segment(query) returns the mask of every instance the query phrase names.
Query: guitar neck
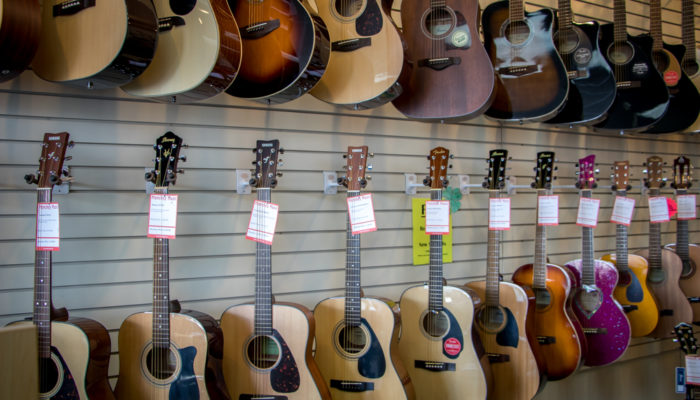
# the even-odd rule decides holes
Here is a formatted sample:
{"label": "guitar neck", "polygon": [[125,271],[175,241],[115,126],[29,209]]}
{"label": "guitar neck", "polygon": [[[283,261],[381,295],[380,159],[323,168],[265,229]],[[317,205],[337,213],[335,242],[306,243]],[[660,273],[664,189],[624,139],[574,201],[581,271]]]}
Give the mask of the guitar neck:
{"label": "guitar neck", "polygon": [[[346,278],[345,301],[345,321],[348,326],[360,326],[361,322],[361,279],[360,275],[361,267],[360,242],[360,235],[352,233],[350,218],[348,213],[347,217],[346,240]],[[361,195],[359,191],[348,191],[348,198]]]}
{"label": "guitar neck", "polygon": [[[429,310],[434,311],[441,311],[443,307],[443,282],[442,235],[430,235],[430,242],[429,287]],[[431,189],[431,200],[442,200],[442,189]]]}
{"label": "guitar neck", "polygon": [[[649,258],[648,260],[649,264],[649,268],[655,268],[662,269],[661,250],[661,227],[659,223],[652,223],[650,220],[649,225]],[[659,195],[659,189],[650,189],[649,193],[649,197],[654,197]]]}
{"label": "guitar neck", "polygon": [[[533,288],[544,289],[546,288],[546,280],[547,276],[546,269],[546,226],[538,224],[536,220],[535,252],[533,270]],[[546,195],[546,189],[538,189],[538,197]]]}
{"label": "guitar neck", "polygon": [[625,0],[614,0],[614,41],[618,43],[625,42],[627,39],[626,16],[626,9]]}
{"label": "guitar neck", "polygon": [[653,40],[652,49],[655,51],[663,49],[662,27],[661,12],[661,7],[660,0],[650,0],[650,34]]}
{"label": "guitar neck", "polygon": [[[679,257],[685,262],[689,260],[689,249],[688,226],[688,221],[683,219],[677,218],[677,229],[676,248],[675,250]],[[676,191],[676,195],[683,195],[687,194],[687,189],[679,189]]]}
{"label": "guitar neck", "polygon": [[[168,349],[170,345],[169,284],[169,239],[161,238],[154,238],[153,245],[153,313],[152,322],[153,344],[154,348],[163,349]],[[153,192],[157,194],[167,194],[168,190],[167,187],[157,187]]]}
{"label": "guitar neck", "polygon": [[[582,227],[582,283],[588,285],[595,285],[594,256],[594,243],[593,228],[587,227]],[[587,198],[591,198],[592,196],[591,190],[582,190],[581,197]]]}
{"label": "guitar neck", "polygon": [[[254,329],[256,335],[272,335],[272,302],[271,279],[271,246],[264,243],[256,242],[256,267],[255,290],[255,302]],[[257,199],[266,202],[270,202],[271,198],[271,191],[269,187],[260,187],[257,191]]]}
{"label": "guitar neck", "polygon": [[[50,316],[52,300],[51,288],[52,268],[52,256],[51,251],[36,250],[35,255],[35,271],[33,321],[37,329],[38,343],[38,352],[40,358],[50,358],[51,334],[51,321]],[[42,203],[51,202],[52,198],[52,188],[39,188],[37,192],[37,203]]]}
{"label": "guitar neck", "polygon": [[[626,225],[620,224],[616,224],[616,256],[615,265],[619,271],[629,271],[628,260],[628,230]],[[626,190],[617,190],[617,196],[624,197],[626,196]]]}
{"label": "guitar neck", "polygon": [[525,18],[524,13],[523,0],[510,0],[509,5],[510,21],[523,21]]}
{"label": "guitar neck", "polygon": [[[499,302],[500,265],[500,231],[496,230],[488,230],[487,259],[486,290],[485,301],[486,305],[493,306],[498,306]],[[501,193],[497,190],[489,190],[489,198],[499,198]]]}
{"label": "guitar neck", "polygon": [[684,63],[689,62],[694,62],[696,58],[696,54],[695,49],[696,45],[695,36],[694,11],[694,0],[682,0],[682,42],[686,49],[683,59]]}
{"label": "guitar neck", "polygon": [[560,32],[569,31],[572,27],[573,15],[571,7],[571,0],[558,0],[558,28]]}

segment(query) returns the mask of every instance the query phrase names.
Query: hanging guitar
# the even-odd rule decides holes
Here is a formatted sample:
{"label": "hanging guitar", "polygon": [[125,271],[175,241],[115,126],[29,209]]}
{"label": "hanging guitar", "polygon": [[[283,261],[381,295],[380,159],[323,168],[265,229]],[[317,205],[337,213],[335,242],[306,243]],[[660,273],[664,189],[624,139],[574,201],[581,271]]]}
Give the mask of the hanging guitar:
{"label": "hanging guitar", "polygon": [[17,76],[26,69],[32,60],[38,47],[41,24],[41,14],[38,0],[0,0],[0,82],[5,82]]}
{"label": "hanging guitar", "polygon": [[[676,337],[675,341],[679,343],[681,349],[685,355],[689,355],[696,356],[698,353],[698,347],[692,326],[686,323],[680,323],[675,326],[673,331]],[[686,391],[686,400],[693,400],[700,399],[700,387],[686,383],[685,387]]]}
{"label": "hanging guitar", "polygon": [[[700,91],[700,66],[697,61],[700,54],[700,49],[696,48],[695,29],[694,0],[682,0],[682,43],[685,49],[681,62],[681,66],[684,72],[691,80],[696,89]],[[684,130],[688,132],[693,132],[700,131],[700,115],[691,126]]]}

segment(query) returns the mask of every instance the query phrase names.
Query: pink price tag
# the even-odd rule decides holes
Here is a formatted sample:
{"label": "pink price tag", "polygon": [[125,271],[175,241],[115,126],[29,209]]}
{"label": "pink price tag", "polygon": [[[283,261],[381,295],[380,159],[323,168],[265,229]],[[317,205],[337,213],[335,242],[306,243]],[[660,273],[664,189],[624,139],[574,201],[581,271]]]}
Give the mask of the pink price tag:
{"label": "pink price tag", "polygon": [[657,197],[651,197],[648,199],[650,222],[653,223],[657,223],[668,222],[670,219],[668,204],[666,197],[661,196]]}
{"label": "pink price tag", "polygon": [[449,201],[439,200],[431,200],[426,201],[425,216],[425,233],[431,235],[444,235],[449,234],[450,230],[449,221]]}
{"label": "pink price tag", "polygon": [[377,229],[371,193],[347,198],[347,202],[352,234],[354,235],[374,231],[378,230]]}
{"label": "pink price tag", "polygon": [[511,208],[511,198],[489,198],[489,230],[510,230]]}
{"label": "pink price tag", "polygon": [[619,196],[616,197],[610,221],[614,223],[621,224],[627,226],[631,224],[632,217],[634,212],[635,200],[631,198]]}
{"label": "pink price tag", "polygon": [[279,206],[276,204],[255,200],[251,214],[246,235],[246,239],[262,243],[271,245],[274,238],[274,234],[279,210]]}
{"label": "pink price tag", "polygon": [[600,204],[600,200],[591,198],[581,197],[580,198],[577,219],[576,224],[584,227],[595,228],[597,225],[599,208]]}
{"label": "pink price tag", "polygon": [[682,220],[689,220],[696,219],[696,195],[692,194],[687,195],[680,195],[676,196],[676,200],[678,209],[677,219]]}
{"label": "pink price tag", "polygon": [[559,195],[544,195],[542,196],[538,196],[537,220],[539,226],[554,226],[558,225],[559,217],[559,212],[558,208],[559,200]]}
{"label": "pink price tag", "polygon": [[36,217],[36,234],[35,249],[39,251],[60,251],[60,232],[59,209],[58,203],[52,202],[46,203],[38,203]]}
{"label": "pink price tag", "polygon": [[148,228],[147,237],[153,238],[172,239],[176,238],[177,205],[178,199],[178,195],[172,194],[150,194]]}

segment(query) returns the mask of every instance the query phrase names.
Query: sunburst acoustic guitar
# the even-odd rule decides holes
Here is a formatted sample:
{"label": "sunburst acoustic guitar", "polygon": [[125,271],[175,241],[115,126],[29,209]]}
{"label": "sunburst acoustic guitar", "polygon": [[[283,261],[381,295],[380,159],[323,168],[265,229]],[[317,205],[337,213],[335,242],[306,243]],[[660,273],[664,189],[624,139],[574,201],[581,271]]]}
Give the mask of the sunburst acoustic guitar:
{"label": "sunburst acoustic guitar", "polygon": [[41,22],[40,6],[38,0],[0,0],[0,82],[5,82],[17,76],[28,67],[32,60],[38,47]]}

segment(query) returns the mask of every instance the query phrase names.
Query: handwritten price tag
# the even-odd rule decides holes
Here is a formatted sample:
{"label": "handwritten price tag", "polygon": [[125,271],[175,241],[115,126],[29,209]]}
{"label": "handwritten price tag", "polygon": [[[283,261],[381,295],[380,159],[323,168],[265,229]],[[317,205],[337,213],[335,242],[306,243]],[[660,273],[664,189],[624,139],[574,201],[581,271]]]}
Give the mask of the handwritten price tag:
{"label": "handwritten price tag", "polygon": [[348,210],[350,221],[352,234],[354,235],[377,230],[376,222],[373,207],[372,197],[371,194],[363,194],[365,195],[354,196],[347,199]]}
{"label": "handwritten price tag", "polygon": [[431,235],[442,235],[449,234],[449,201],[433,200],[435,201],[426,201],[425,218],[426,218],[425,225],[425,233]]}
{"label": "handwritten price tag", "polygon": [[635,200],[631,198],[619,196],[616,197],[610,221],[614,223],[621,224],[627,226],[631,224],[632,217],[634,212]]}
{"label": "handwritten price tag", "polygon": [[177,205],[178,195],[168,194],[151,194],[150,199],[148,227],[147,237],[155,238],[174,239],[176,235]]}
{"label": "handwritten price tag", "polygon": [[60,251],[60,234],[59,211],[59,203],[51,202],[49,203],[38,203],[37,205],[36,238],[35,249],[39,251]]}
{"label": "handwritten price tag", "polygon": [[682,220],[687,220],[696,219],[696,195],[692,194],[688,195],[678,195],[676,198],[678,208],[678,212],[677,219]]}
{"label": "handwritten price tag", "polygon": [[600,204],[600,200],[591,198],[581,197],[580,199],[576,224],[580,226],[595,228],[597,225],[599,208]]}
{"label": "handwritten price tag", "polygon": [[686,367],[686,384],[693,385],[700,385],[700,356],[692,355],[685,355]]}
{"label": "handwritten price tag", "polygon": [[548,195],[546,196],[538,196],[538,204],[537,213],[538,225],[543,226],[554,226],[558,225],[559,215],[558,205],[559,203],[559,195]]}
{"label": "handwritten price tag", "polygon": [[279,206],[276,204],[255,200],[252,211],[246,234],[246,239],[266,244],[272,244],[279,210]]}
{"label": "handwritten price tag", "polygon": [[511,203],[510,198],[489,198],[489,230],[510,230],[510,219]]}
{"label": "handwritten price tag", "polygon": [[668,222],[670,219],[669,213],[668,204],[666,197],[660,196],[658,197],[650,197],[648,200],[650,218],[650,222],[655,223]]}

